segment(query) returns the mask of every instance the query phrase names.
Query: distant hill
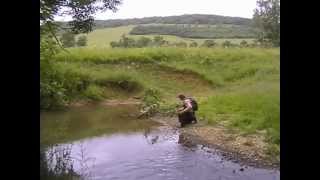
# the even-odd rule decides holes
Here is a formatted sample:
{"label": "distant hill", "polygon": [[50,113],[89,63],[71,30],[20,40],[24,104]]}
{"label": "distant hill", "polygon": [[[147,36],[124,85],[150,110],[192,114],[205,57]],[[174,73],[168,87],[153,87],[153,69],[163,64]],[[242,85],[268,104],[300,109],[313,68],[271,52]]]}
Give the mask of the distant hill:
{"label": "distant hill", "polygon": [[[209,39],[222,38],[252,38],[256,37],[256,29],[252,27],[253,22],[252,19],[246,18],[215,15],[189,14],[191,15],[170,16],[162,17],[150,17],[140,18],[124,19],[102,20],[95,20],[94,30],[107,29],[113,28],[124,27],[132,27],[128,33],[132,35],[171,35],[183,38]],[[56,22],[64,27],[67,27],[67,22]]]}
{"label": "distant hill", "polygon": [[[253,20],[248,18],[234,17],[215,15],[190,14],[190,15],[171,16],[161,17],[150,17],[140,18],[124,19],[102,20],[95,20],[95,29],[98,29],[110,27],[115,27],[131,25],[148,24],[207,24],[211,25],[222,24],[229,24],[238,25],[251,26]],[[64,25],[66,25],[66,22],[57,22]]]}
{"label": "distant hill", "polygon": [[206,15],[196,14],[192,14],[190,15],[171,16],[161,17],[151,17],[139,18],[127,19],[105,20],[97,20],[95,21],[96,25],[96,28],[115,27],[128,25],[149,24],[154,24],[152,23],[159,24],[208,24],[212,25],[219,24],[225,24],[244,25],[249,26],[252,24],[252,20],[247,18],[233,17],[224,16],[216,15]]}

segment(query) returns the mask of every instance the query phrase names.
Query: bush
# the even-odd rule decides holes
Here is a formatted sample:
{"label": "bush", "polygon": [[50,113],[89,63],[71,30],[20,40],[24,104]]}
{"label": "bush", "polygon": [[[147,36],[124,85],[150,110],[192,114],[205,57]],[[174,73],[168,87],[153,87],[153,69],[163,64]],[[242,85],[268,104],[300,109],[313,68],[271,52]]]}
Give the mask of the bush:
{"label": "bush", "polygon": [[144,102],[146,106],[148,106],[156,104],[158,107],[160,104],[161,99],[160,96],[160,91],[156,89],[152,88],[146,90],[143,98],[143,102]]}
{"label": "bush", "polygon": [[141,109],[144,114],[145,112],[147,116],[150,116],[159,111],[160,107],[161,98],[160,97],[160,91],[156,89],[152,88],[146,90],[144,95],[143,98],[143,102],[144,102]]}
{"label": "bush", "polygon": [[91,99],[92,100],[100,100],[104,98],[104,93],[103,88],[96,85],[90,85],[83,93],[83,95],[87,98]]}
{"label": "bush", "polygon": [[69,47],[74,47],[76,43],[75,38],[75,34],[74,34],[70,32],[65,32],[67,33],[63,33],[60,39],[61,42],[63,46],[64,47],[68,48]]}
{"label": "bush", "polygon": [[150,45],[152,41],[152,39],[146,37],[143,37],[139,38],[136,42],[136,47],[145,47],[150,46]]}
{"label": "bush", "polygon": [[202,43],[202,47],[212,47],[216,46],[216,42],[213,40],[205,40],[203,44]]}
{"label": "bush", "polygon": [[78,46],[86,46],[87,44],[87,37],[85,36],[81,36],[78,38],[77,45]]}
{"label": "bush", "polygon": [[197,47],[198,45],[198,43],[194,41],[191,43],[190,43],[189,47]]}
{"label": "bush", "polygon": [[54,55],[59,51],[59,49],[56,43],[51,36],[42,36],[40,43],[40,109],[47,109],[55,107],[59,107],[66,103],[67,98],[65,94],[66,89],[63,87],[62,80],[63,76],[61,72],[57,70],[56,65],[55,67],[51,60]]}
{"label": "bush", "polygon": [[224,48],[227,48],[232,46],[232,43],[229,41],[227,40],[223,42],[222,45]]}
{"label": "bush", "polygon": [[250,45],[246,42],[248,41],[242,40],[240,43],[240,47],[248,47]]}

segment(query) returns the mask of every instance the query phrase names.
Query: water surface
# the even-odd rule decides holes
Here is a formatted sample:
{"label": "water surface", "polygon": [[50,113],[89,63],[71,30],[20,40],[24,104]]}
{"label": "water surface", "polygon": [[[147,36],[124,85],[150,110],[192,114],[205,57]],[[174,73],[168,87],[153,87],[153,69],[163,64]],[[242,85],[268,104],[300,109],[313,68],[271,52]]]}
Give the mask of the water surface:
{"label": "water surface", "polygon": [[164,126],[162,126],[149,120],[135,119],[137,111],[134,107],[104,107],[94,106],[72,109],[67,111],[46,113],[43,114],[42,125],[42,138],[50,142],[55,142],[55,137],[51,133],[60,131],[64,131],[64,141],[56,146],[46,148],[47,155],[54,151],[58,152],[63,149],[70,148],[73,166],[75,171],[86,179],[107,180],[197,180],[268,180],[279,179],[279,171],[244,167],[232,162],[223,160],[221,156],[217,153],[209,153],[200,146],[189,148],[178,143],[179,139],[179,130]]}

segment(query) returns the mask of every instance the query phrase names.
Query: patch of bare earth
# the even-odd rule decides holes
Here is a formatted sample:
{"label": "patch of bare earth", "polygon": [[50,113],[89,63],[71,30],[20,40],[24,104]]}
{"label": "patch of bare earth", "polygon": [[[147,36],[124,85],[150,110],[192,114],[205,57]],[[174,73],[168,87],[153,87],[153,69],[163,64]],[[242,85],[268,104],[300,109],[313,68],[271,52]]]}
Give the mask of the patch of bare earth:
{"label": "patch of bare earth", "polygon": [[214,125],[216,126],[207,125],[202,122],[195,124],[188,125],[184,128],[179,128],[178,118],[174,117],[156,116],[158,117],[153,117],[154,120],[173,127],[179,129],[180,133],[179,143],[187,145],[195,145],[195,144],[207,146],[207,147],[216,149],[221,151],[222,155],[227,160],[231,160],[235,162],[250,166],[268,168],[279,168],[279,163],[275,160],[269,157],[266,153],[267,144],[265,141],[264,136],[259,134],[249,135],[241,135],[240,133],[231,131],[222,125]]}

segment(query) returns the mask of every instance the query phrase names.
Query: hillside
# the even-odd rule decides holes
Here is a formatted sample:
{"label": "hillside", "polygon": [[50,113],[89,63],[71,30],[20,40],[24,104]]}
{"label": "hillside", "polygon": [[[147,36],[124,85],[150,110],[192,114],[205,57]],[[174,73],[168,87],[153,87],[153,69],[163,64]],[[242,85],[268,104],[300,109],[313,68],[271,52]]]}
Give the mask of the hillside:
{"label": "hillside", "polygon": [[[220,43],[226,40],[230,40],[231,42],[239,44],[242,38],[250,42],[255,36],[256,30],[252,26],[252,19],[235,17],[230,17],[215,15],[204,15],[195,14],[191,15],[172,16],[162,17],[152,17],[128,19],[106,20],[96,20],[94,30],[88,34],[88,46],[95,47],[110,47],[110,42],[119,40],[122,34],[125,34],[136,39],[142,36],[152,38],[156,35],[162,35],[168,42],[185,42],[189,44],[194,41],[201,45],[206,39],[215,39],[216,42]],[[67,27],[67,22],[56,22],[63,27]]]}
{"label": "hillside", "polygon": [[[110,27],[115,27],[131,25],[148,24],[154,24],[152,23],[161,24],[207,24],[211,25],[222,24],[231,24],[236,25],[251,26],[252,24],[252,19],[236,17],[223,16],[217,15],[207,15],[195,14],[192,14],[188,15],[173,16],[159,17],[150,17],[140,18],[124,19],[102,20],[95,20],[95,29],[98,29]],[[68,22],[56,22],[66,27],[67,23]]]}
{"label": "hillside", "polygon": [[228,24],[210,25],[190,25],[192,24],[185,25],[181,25],[175,24],[177,25],[141,25],[134,27],[130,33],[132,35],[145,35],[150,34],[169,35],[173,35],[186,38],[254,38],[256,35],[256,30],[249,26],[241,25]]}
{"label": "hillside", "polygon": [[233,17],[224,16],[216,15],[206,15],[196,14],[193,14],[189,15],[172,16],[162,17],[150,17],[140,18],[126,19],[104,20],[96,20],[96,28],[115,27],[128,25],[147,24],[155,23],[162,24],[208,24],[212,25],[217,24],[227,24],[242,25],[249,26],[252,24],[252,20],[247,18]]}

